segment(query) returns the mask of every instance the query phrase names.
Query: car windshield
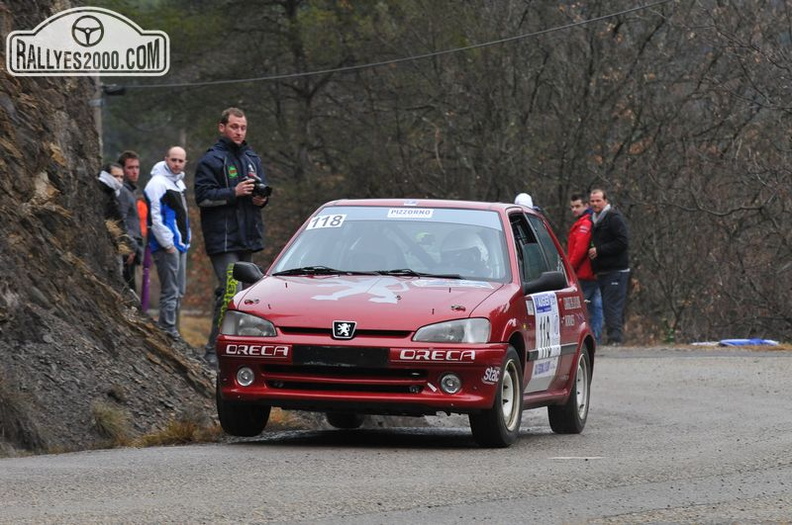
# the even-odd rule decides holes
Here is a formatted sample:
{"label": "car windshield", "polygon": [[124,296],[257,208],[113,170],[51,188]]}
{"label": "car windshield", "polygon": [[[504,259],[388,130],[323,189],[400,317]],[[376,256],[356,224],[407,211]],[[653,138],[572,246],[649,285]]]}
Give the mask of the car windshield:
{"label": "car windshield", "polygon": [[373,206],[337,206],[323,208],[307,225],[271,269],[272,274],[317,274],[316,268],[330,268],[336,273],[364,273],[371,272],[409,277],[436,277],[505,282],[510,279],[508,257],[502,223],[497,212],[485,210]]}

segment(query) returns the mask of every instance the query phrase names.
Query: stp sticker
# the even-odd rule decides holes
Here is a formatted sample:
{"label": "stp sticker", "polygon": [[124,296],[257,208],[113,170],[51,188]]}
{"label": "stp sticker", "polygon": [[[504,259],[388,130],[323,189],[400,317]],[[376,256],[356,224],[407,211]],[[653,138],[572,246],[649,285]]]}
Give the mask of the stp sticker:
{"label": "stp sticker", "polygon": [[485,371],[481,379],[483,383],[488,384],[494,384],[498,382],[500,375],[500,367],[488,367]]}

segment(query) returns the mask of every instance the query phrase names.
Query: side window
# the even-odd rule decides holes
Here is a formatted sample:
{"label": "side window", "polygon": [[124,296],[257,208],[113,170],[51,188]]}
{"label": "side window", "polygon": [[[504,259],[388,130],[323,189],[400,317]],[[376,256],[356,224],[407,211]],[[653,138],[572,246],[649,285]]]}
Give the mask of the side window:
{"label": "side window", "polygon": [[548,266],[549,271],[564,271],[564,265],[557,248],[551,236],[544,223],[539,218],[529,215],[528,219],[535,232],[539,242],[543,249]]}
{"label": "side window", "polygon": [[519,262],[522,281],[527,282],[537,279],[544,272],[549,270],[548,265],[536,236],[522,213],[510,216],[511,227],[514,235]]}

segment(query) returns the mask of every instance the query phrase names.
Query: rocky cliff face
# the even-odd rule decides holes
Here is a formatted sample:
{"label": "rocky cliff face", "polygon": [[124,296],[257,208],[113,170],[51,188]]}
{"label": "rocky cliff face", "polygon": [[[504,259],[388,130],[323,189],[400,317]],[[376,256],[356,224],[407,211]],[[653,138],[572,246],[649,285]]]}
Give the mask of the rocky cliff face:
{"label": "rocky cliff face", "polygon": [[[96,95],[92,79],[81,77],[12,77],[5,71],[5,41],[9,31],[32,28],[55,12],[71,7],[63,2],[0,1],[0,40],[2,44],[0,82],[0,454],[18,449],[35,451],[66,450],[100,446],[110,438],[133,437],[159,430],[186,411],[213,417],[213,386],[210,375],[186,344],[172,345],[139,310],[134,297],[124,291],[112,235],[105,224],[96,177],[100,166],[99,139],[89,101]],[[118,425],[115,431],[107,428],[109,419]]]}

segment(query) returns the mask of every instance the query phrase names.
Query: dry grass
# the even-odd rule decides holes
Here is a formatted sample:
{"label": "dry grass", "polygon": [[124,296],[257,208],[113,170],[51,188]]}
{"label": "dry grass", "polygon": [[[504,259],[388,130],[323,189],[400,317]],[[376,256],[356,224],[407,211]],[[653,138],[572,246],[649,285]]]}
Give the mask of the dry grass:
{"label": "dry grass", "polygon": [[195,347],[202,347],[206,344],[211,328],[211,324],[212,320],[210,315],[196,316],[183,314],[180,316],[179,327],[180,333],[186,342]]}
{"label": "dry grass", "polygon": [[222,439],[222,430],[199,406],[188,406],[177,417],[172,420],[162,429],[140,437],[132,445],[139,447],[174,445],[180,445],[192,443],[217,442]]}
{"label": "dry grass", "polygon": [[175,420],[168,423],[166,427],[160,431],[155,432],[142,436],[133,442],[132,445],[138,447],[142,447],[176,445],[181,445],[193,443],[199,443],[216,442],[221,441],[223,436],[222,429],[217,425],[204,426],[194,421],[180,420]]}
{"label": "dry grass", "polygon": [[34,450],[45,448],[45,443],[40,429],[34,418],[28,415],[34,413],[33,408],[34,406],[20,390],[4,377],[0,375],[0,442],[8,441],[17,445]]}
{"label": "dry grass", "polygon": [[781,343],[777,345],[762,345],[739,347],[731,347],[734,348],[743,348],[748,349],[754,351],[792,351],[792,343]]}
{"label": "dry grass", "polygon": [[272,408],[265,432],[268,430],[306,430],[314,428],[312,422],[306,417],[305,413],[289,411],[285,411],[279,408]]}
{"label": "dry grass", "polygon": [[34,405],[21,391],[12,387],[12,383],[7,380],[0,374],[0,457],[13,454],[14,446],[20,446],[32,450],[42,450],[46,448],[46,443],[39,426],[31,415],[35,414]]}
{"label": "dry grass", "polygon": [[122,409],[108,403],[98,401],[93,404],[91,409],[95,425],[99,434],[109,440],[111,446],[125,446],[129,444],[131,440],[130,436],[131,432],[128,418]]}

